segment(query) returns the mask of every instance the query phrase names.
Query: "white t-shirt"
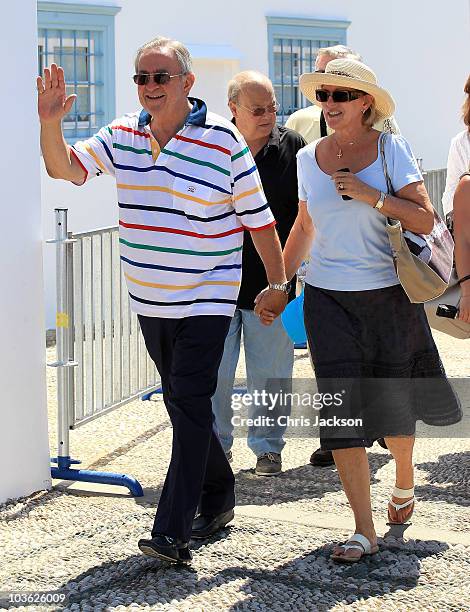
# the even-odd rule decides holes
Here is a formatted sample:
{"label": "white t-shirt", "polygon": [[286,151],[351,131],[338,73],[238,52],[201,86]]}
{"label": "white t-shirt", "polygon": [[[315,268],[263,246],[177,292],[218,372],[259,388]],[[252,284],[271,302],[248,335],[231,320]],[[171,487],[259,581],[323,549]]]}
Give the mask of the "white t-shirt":
{"label": "white t-shirt", "polygon": [[454,137],[451,142],[448,158],[447,167],[447,172],[446,185],[442,200],[443,209],[445,215],[453,209],[453,197],[461,175],[470,170],[470,133],[467,128]]}
{"label": "white t-shirt", "polygon": [[[306,280],[307,284],[326,289],[345,291],[356,291],[382,288],[398,284],[388,237],[385,227],[386,217],[367,203],[357,200],[344,201],[337,192],[331,177],[319,168],[315,153],[317,140],[299,151],[297,155],[298,169],[299,199],[307,202],[307,208],[315,227],[315,236],[312,246]],[[389,175],[395,192],[408,184],[421,181],[422,176],[413,154],[406,140],[401,136],[388,134],[385,149]],[[377,157],[374,162],[357,173],[359,179],[380,191],[387,192],[386,182],[378,143]]]}

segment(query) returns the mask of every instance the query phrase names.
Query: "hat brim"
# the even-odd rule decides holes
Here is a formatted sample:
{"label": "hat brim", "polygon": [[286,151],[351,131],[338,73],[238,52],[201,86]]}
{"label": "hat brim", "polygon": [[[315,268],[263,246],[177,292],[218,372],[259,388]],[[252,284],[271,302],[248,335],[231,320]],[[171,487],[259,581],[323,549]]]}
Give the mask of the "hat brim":
{"label": "hat brim", "polygon": [[395,111],[395,103],[391,95],[384,89],[369,82],[351,77],[336,74],[320,73],[305,73],[300,76],[299,85],[302,93],[309,101],[321,107],[321,103],[316,100],[315,91],[323,85],[329,85],[340,86],[360,90],[366,92],[374,97],[376,111],[378,118],[386,119],[392,116]]}

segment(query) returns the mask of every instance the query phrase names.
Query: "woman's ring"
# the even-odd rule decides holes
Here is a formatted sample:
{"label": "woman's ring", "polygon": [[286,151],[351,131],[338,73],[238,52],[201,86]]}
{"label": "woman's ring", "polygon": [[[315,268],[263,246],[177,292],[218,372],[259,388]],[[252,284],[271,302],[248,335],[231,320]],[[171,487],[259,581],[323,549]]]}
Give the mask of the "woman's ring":
{"label": "woman's ring", "polygon": [[339,182],[338,186],[339,190],[344,190],[344,184],[341,182]]}

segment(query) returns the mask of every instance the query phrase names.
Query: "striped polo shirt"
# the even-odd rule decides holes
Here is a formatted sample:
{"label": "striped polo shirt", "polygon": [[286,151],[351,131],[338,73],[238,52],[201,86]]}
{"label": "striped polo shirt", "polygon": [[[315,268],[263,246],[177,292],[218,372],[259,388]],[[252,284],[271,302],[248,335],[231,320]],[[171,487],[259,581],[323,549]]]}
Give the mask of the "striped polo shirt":
{"label": "striped polo shirt", "polygon": [[275,224],[274,218],[266,201],[254,160],[243,138],[234,125],[223,118],[207,111],[205,103],[197,99],[189,98],[193,106],[182,129],[161,150],[150,130],[150,115],[145,111],[125,115],[102,129],[92,138],[75,144],[72,151],[86,172],[85,181],[105,173],[116,177],[119,212],[119,235],[122,263],[133,311],[142,315],[169,318],[179,318],[198,315],[233,315],[240,286],[243,237],[243,230],[262,230]]}

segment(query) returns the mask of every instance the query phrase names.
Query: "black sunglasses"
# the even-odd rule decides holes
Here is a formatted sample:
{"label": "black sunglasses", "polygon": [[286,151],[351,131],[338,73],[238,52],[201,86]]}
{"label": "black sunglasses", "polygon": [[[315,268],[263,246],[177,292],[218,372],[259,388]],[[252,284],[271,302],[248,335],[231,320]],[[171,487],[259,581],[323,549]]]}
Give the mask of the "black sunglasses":
{"label": "black sunglasses", "polygon": [[168,84],[172,78],[184,75],[186,73],[182,73],[171,75],[166,72],[160,72],[156,73],[139,73],[133,75],[133,80],[135,84],[140,85],[147,85],[152,77],[155,84],[164,85]]}
{"label": "black sunglasses", "polygon": [[315,91],[316,100],[320,102],[326,102],[330,96],[334,102],[339,103],[349,102],[357,99],[364,95],[364,92],[357,91],[337,90],[330,92],[326,90],[319,89]]}

